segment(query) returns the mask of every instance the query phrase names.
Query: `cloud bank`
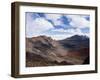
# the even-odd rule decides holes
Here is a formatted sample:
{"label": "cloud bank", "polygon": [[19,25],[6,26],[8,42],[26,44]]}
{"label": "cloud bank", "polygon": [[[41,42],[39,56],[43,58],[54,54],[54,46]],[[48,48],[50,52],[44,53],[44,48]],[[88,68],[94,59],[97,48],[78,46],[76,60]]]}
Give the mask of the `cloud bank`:
{"label": "cloud bank", "polygon": [[89,37],[90,25],[90,16],[88,15],[76,15],[72,14],[74,15],[64,14],[57,14],[41,13],[37,13],[27,12],[26,15],[26,37],[33,37],[41,35],[45,35],[51,37],[56,40],[59,40],[64,39],[71,36],[76,35],[84,35]]}

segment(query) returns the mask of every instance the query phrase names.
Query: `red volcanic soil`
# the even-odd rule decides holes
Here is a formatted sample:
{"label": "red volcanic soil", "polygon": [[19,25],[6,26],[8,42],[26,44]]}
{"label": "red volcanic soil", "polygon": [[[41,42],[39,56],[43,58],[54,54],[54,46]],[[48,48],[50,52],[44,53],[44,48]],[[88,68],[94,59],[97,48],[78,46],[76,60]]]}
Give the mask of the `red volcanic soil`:
{"label": "red volcanic soil", "polygon": [[68,58],[68,57],[72,59],[71,62],[74,64],[82,64],[87,57],[89,57],[89,48],[80,48],[82,49],[74,50],[69,51],[67,55],[66,54],[67,58]]}
{"label": "red volcanic soil", "polygon": [[80,56],[84,57],[89,56],[89,48],[80,48],[82,49],[74,50],[69,51],[69,54],[67,55],[72,56]]}

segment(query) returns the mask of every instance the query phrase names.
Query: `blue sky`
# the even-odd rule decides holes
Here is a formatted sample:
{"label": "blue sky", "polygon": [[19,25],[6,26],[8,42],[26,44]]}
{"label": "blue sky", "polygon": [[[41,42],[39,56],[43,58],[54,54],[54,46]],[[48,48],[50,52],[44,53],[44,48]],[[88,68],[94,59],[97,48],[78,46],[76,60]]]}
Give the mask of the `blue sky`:
{"label": "blue sky", "polygon": [[81,15],[77,14],[79,15],[69,14],[60,14],[42,13],[26,12],[26,37],[30,37],[29,38],[38,36],[43,35],[47,35],[45,36],[51,37],[56,40],[59,40],[64,39],[68,37],[70,37],[74,35],[84,35],[89,37],[90,27],[90,16],[88,15]]}

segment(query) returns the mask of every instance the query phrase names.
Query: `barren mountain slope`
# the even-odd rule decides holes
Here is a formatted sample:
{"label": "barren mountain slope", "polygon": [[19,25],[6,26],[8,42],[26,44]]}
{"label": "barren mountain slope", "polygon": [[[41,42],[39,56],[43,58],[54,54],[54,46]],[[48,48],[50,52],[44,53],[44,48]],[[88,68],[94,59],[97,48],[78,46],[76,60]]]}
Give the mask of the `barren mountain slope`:
{"label": "barren mountain slope", "polygon": [[[77,46],[77,43],[76,45],[74,41],[73,43],[71,42],[66,42],[70,40],[69,39],[67,40],[68,39],[61,41],[57,41],[52,39],[52,38],[44,36],[37,36],[39,37],[27,38],[26,39],[26,65],[27,67],[40,66],[48,66],[59,65],[63,65],[78,64],[82,64],[87,57],[89,56],[89,52],[87,51],[89,51],[87,46],[85,47],[78,48],[79,44]],[[74,47],[78,47],[76,48],[74,50],[72,45],[73,45],[74,43],[75,44]],[[67,48],[64,44],[71,46],[72,46],[72,47],[68,47],[67,45]],[[83,46],[82,44],[81,46]],[[67,43],[64,43],[65,42]]]}

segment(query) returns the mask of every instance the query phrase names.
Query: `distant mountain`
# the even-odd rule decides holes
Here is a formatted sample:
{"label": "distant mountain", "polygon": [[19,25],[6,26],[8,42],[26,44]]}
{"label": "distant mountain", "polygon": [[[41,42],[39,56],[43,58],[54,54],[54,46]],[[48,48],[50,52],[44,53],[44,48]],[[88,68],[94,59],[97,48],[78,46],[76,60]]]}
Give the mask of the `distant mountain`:
{"label": "distant mountain", "polygon": [[63,45],[61,46],[64,46],[65,48],[74,49],[87,48],[89,47],[89,38],[87,36],[83,36],[75,35],[74,36],[67,38],[63,40],[58,41]]}
{"label": "distant mountain", "polygon": [[57,41],[52,39],[51,37],[41,36],[30,38],[26,38],[26,65],[27,67],[42,66],[46,66],[61,65],[66,65],[79,64],[83,64],[84,60],[89,56],[89,38],[85,36],[80,36],[76,35],[69,38],[65,38],[67,39]]}

